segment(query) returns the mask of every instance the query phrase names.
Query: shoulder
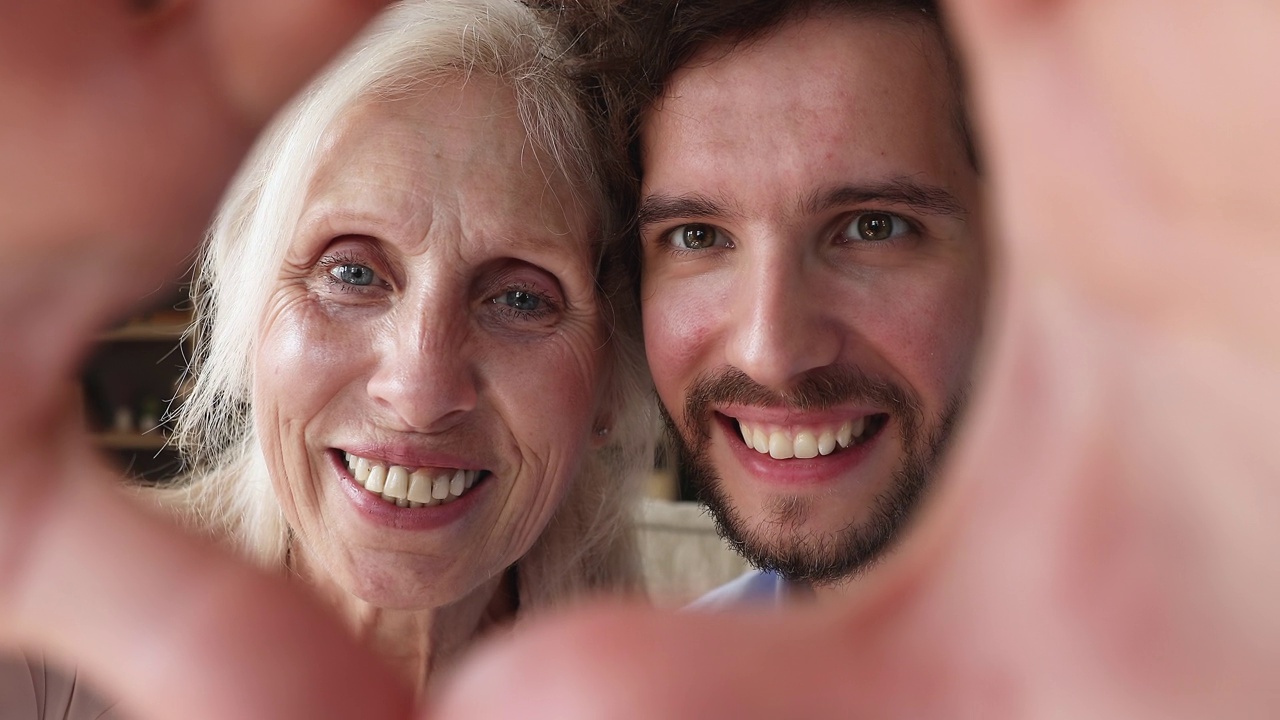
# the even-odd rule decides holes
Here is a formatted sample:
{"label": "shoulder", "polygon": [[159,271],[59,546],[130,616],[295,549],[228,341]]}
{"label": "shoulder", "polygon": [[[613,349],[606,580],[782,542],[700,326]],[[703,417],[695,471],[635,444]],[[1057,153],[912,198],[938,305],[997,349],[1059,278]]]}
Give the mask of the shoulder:
{"label": "shoulder", "polygon": [[75,672],[68,672],[52,667],[41,653],[0,652],[0,718],[7,720],[122,720],[115,711],[114,704],[106,701],[89,687],[83,678]]}
{"label": "shoulder", "polygon": [[773,572],[751,571],[738,578],[710,592],[687,606],[687,610],[702,611],[712,611],[744,606],[766,607],[781,605],[785,593],[786,585],[782,577]]}

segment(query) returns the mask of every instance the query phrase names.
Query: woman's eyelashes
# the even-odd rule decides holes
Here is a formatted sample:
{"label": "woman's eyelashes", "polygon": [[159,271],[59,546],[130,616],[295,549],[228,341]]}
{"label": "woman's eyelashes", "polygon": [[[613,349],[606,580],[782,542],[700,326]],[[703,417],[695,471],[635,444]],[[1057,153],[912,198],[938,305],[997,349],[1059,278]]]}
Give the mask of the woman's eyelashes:
{"label": "woman's eyelashes", "polygon": [[559,300],[552,294],[529,284],[517,283],[503,288],[487,299],[487,303],[502,318],[515,321],[526,321],[545,322],[555,318],[561,309]]}
{"label": "woman's eyelashes", "polygon": [[362,293],[384,289],[388,286],[387,282],[374,268],[372,264],[348,253],[336,253],[323,256],[317,264],[321,276],[330,288],[345,293]]}
{"label": "woman's eyelashes", "polygon": [[367,266],[353,263],[343,263],[330,270],[328,274],[340,284],[360,287],[373,285],[376,278],[374,271]]}
{"label": "woman's eyelashes", "polygon": [[[529,322],[546,325],[559,316],[565,308],[559,282],[547,272],[534,267],[521,267],[513,271],[491,273],[484,270],[478,272],[477,283],[473,290],[480,299],[480,308],[492,319],[502,322]],[[415,279],[426,283],[427,277],[417,277],[411,272],[403,279],[408,285],[393,284],[379,268],[379,262],[365,254],[344,250],[331,252],[318,259],[315,274],[327,292],[342,293],[340,297],[361,296],[386,297],[386,292],[395,290],[412,293]],[[447,301],[445,295],[433,298],[436,302]]]}

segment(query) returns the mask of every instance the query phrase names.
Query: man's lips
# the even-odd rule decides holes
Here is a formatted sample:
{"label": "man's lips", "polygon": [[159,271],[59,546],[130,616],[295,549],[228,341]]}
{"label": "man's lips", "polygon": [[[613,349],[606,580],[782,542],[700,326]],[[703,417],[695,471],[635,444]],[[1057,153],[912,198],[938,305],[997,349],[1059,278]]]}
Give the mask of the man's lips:
{"label": "man's lips", "polygon": [[776,460],[805,459],[829,456],[868,442],[886,426],[890,417],[884,413],[861,414],[843,418],[829,416],[824,420],[818,419],[805,423],[790,422],[784,423],[763,421],[717,413],[717,419],[742,441],[744,447]]}
{"label": "man's lips", "polygon": [[[831,453],[824,455],[817,451],[825,448],[806,448],[807,438],[800,438],[801,454],[806,456],[811,449],[815,454],[811,457],[796,457],[794,435],[814,431],[816,425],[789,425],[791,457],[775,458],[769,451],[759,452],[753,444],[749,445],[743,440],[740,421],[718,413],[714,417],[713,437],[722,434],[728,455],[716,454],[717,462],[732,462],[746,472],[746,476],[759,483],[797,488],[808,486],[827,486],[831,483],[850,476],[877,448],[891,417],[884,413],[866,416],[862,433],[855,438],[850,427],[850,441],[848,447],[840,447],[838,439]],[[739,474],[721,466],[716,472],[726,482]],[[776,449],[779,455],[786,455],[787,435]],[[824,429],[829,429],[828,424],[821,424]]]}

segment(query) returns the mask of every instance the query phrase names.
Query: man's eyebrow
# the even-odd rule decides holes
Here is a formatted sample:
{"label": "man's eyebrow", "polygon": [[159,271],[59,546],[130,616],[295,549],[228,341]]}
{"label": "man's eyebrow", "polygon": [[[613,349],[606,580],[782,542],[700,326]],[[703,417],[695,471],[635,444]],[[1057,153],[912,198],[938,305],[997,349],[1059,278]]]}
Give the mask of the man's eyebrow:
{"label": "man's eyebrow", "polygon": [[[904,177],[884,182],[839,186],[815,193],[801,203],[802,211],[813,216],[844,206],[864,204],[879,204],[905,206],[925,215],[941,215],[964,219],[968,217],[968,210],[953,194],[941,187],[920,183]],[[637,222],[640,229],[682,218],[719,218],[734,217],[739,214],[724,203],[698,192],[678,196],[655,194],[644,198],[637,212]]]}
{"label": "man's eyebrow", "polygon": [[873,203],[906,206],[919,213],[930,215],[944,215],[964,219],[968,214],[967,209],[949,192],[941,187],[919,183],[909,179],[901,178],[886,182],[858,185],[845,185],[814,193],[802,206],[807,214],[818,214],[843,206]]}
{"label": "man's eyebrow", "polygon": [[699,193],[676,196],[659,194],[650,195],[643,199],[637,212],[637,224],[642,228],[680,218],[723,218],[737,215],[724,204]]}

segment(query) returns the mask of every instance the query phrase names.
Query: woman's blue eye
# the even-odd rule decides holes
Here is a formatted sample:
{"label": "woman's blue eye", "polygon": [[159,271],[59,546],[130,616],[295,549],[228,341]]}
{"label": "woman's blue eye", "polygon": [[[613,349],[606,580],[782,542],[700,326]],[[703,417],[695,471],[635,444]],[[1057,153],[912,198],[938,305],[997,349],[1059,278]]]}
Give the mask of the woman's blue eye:
{"label": "woman's blue eye", "polygon": [[344,284],[359,286],[368,286],[374,283],[376,276],[372,269],[364,265],[348,263],[333,268],[330,272],[333,277]]}
{"label": "woman's blue eye", "polygon": [[545,301],[537,295],[527,291],[519,290],[510,290],[494,298],[492,302],[504,304],[520,312],[532,313],[541,310]]}
{"label": "woman's blue eye", "polygon": [[699,250],[726,245],[722,232],[712,225],[697,223],[692,223],[678,227],[670,232],[667,237],[668,242],[678,250]]}
{"label": "woman's blue eye", "polygon": [[909,223],[902,218],[891,213],[881,212],[868,212],[857,215],[844,229],[843,236],[846,240],[856,242],[880,242],[889,240],[899,237],[912,229]]}

